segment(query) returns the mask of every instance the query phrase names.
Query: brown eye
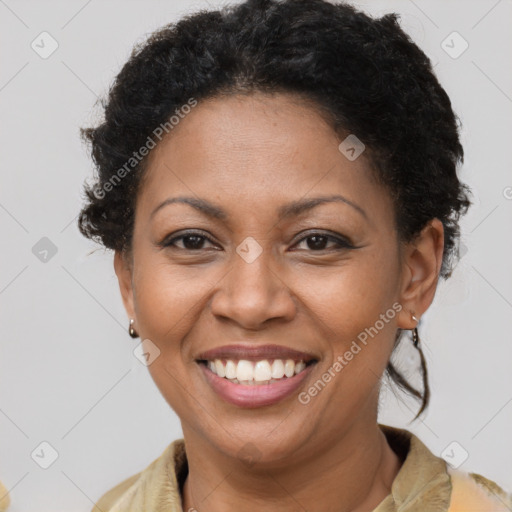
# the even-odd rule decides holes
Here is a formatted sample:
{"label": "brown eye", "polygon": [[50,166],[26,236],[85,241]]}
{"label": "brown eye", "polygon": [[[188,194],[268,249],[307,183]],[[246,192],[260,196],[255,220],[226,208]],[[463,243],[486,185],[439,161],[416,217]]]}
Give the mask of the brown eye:
{"label": "brown eye", "polygon": [[[354,248],[352,244],[341,238],[335,236],[322,233],[312,233],[302,239],[295,245],[299,245],[305,242],[308,250],[315,251],[319,251],[332,249],[337,250],[345,249]],[[328,247],[329,242],[334,243],[334,247]]]}
{"label": "brown eye", "polygon": [[[196,251],[204,249],[204,245],[206,241],[213,243],[208,237],[200,233],[196,232],[186,232],[177,236],[164,240],[161,244],[162,247],[168,247],[183,250]],[[176,242],[181,242],[182,246],[178,246]]]}

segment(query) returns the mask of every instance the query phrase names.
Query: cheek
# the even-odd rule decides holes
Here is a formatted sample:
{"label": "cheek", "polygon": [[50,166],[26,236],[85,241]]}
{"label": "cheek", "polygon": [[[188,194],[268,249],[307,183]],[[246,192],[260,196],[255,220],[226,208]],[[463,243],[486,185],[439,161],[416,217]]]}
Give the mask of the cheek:
{"label": "cheek", "polygon": [[325,340],[325,359],[314,380],[309,383],[304,400],[310,399],[314,408],[326,415],[326,424],[335,426],[348,417],[354,417],[369,410],[373,411],[378,397],[378,388],[380,379],[387,365],[391,353],[396,332],[396,315],[401,306],[393,300],[386,288],[378,286],[377,276],[355,273],[348,276],[348,272],[337,279],[326,280],[323,292],[318,294],[316,301],[317,309],[314,315],[319,336]]}
{"label": "cheek", "polygon": [[165,342],[165,349],[178,349],[179,345],[172,344],[172,340],[180,340],[186,333],[200,308],[212,285],[207,271],[192,267],[173,265],[159,257],[150,257],[139,263],[137,275],[134,281],[134,302],[140,330],[146,337]]}
{"label": "cheek", "polygon": [[179,417],[186,418],[189,413],[190,405],[189,401],[190,385],[194,363],[189,360],[188,335],[193,328],[199,311],[204,307],[203,299],[207,294],[210,281],[195,270],[195,278],[191,278],[191,268],[172,266],[167,262],[163,263],[161,259],[150,256],[143,261],[139,260],[138,271],[134,281],[134,295],[137,320],[141,336],[152,341],[161,353],[148,367],[151,376],[162,395]]}
{"label": "cheek", "polygon": [[[396,251],[390,246],[385,247],[381,246],[372,250],[364,250],[336,270],[330,269],[322,274],[316,270],[314,276],[312,271],[302,273],[301,277],[303,297],[306,297],[307,308],[313,313],[310,318],[314,320],[320,337],[327,341],[327,349],[328,355],[322,369],[322,377],[334,391],[329,399],[338,402],[341,408],[333,410],[344,410],[369,396],[374,390],[389,360],[396,334],[396,317],[402,306],[398,303],[397,286],[399,278],[399,268]],[[323,399],[327,400],[330,393],[325,393]]]}
{"label": "cheek", "polygon": [[[397,254],[390,248],[375,243],[373,247],[362,248],[359,252],[354,252],[349,259],[341,263],[338,267],[325,268],[305,267],[296,277],[296,292],[303,297],[306,307],[312,311],[317,319],[328,327],[330,332],[329,339],[334,336],[344,340],[355,336],[366,328],[371,326],[396,302],[399,279],[399,266],[397,262]],[[388,316],[394,315],[393,309]]]}

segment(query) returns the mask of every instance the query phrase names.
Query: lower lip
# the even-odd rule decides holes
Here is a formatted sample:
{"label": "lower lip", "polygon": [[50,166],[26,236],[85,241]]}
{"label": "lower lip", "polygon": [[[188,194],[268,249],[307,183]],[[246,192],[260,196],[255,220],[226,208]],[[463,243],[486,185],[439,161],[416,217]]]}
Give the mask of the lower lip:
{"label": "lower lip", "polygon": [[293,394],[299,387],[307,376],[311,373],[313,367],[316,363],[311,364],[298,374],[269,384],[249,385],[236,384],[215,374],[204,364],[198,363],[202,370],[209,384],[218,395],[226,401],[239,407],[248,408],[253,408],[266,406],[274,404]]}

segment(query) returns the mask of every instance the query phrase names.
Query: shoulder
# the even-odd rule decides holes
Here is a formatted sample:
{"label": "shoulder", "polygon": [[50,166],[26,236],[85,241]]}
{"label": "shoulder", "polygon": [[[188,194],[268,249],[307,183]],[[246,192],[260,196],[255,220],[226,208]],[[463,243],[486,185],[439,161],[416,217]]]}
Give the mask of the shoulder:
{"label": "shoulder", "polygon": [[436,455],[415,435],[409,431],[380,424],[390,445],[403,461],[402,465],[392,484],[391,495],[381,508],[377,508],[374,512],[378,512],[402,510],[415,510],[420,499],[422,504],[422,510],[449,512],[512,512],[512,494],[505,491],[495,482],[479,474],[452,468],[444,459]]}
{"label": "shoulder", "polygon": [[100,499],[96,503],[91,512],[108,512],[119,498],[127,492],[130,487],[138,481],[142,472],[140,472],[124,480],[120,483],[102,495]]}
{"label": "shoulder", "polygon": [[2,512],[6,511],[10,504],[10,497],[8,492],[1,481],[0,482],[0,512]]}
{"label": "shoulder", "polygon": [[467,512],[471,511],[486,512],[509,512],[512,508],[512,494],[507,492],[503,489],[495,482],[479,474],[466,472],[454,469],[448,466],[447,471],[450,477],[452,488],[451,498],[449,512]]}
{"label": "shoulder", "polygon": [[156,510],[152,505],[166,500],[172,504],[181,502],[179,482],[188,471],[188,467],[183,439],[177,439],[167,446],[161,455],[150,463],[144,470],[125,479],[102,495],[93,508],[91,512],[129,512],[147,509]]}

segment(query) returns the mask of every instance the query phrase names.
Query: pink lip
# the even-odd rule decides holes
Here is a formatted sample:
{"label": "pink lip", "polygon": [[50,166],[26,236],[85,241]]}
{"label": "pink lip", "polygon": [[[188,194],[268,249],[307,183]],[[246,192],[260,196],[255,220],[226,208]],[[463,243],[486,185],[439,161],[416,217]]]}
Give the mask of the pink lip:
{"label": "pink lip", "polygon": [[299,387],[307,376],[311,373],[314,364],[307,366],[302,372],[289,378],[284,378],[273,383],[260,385],[244,385],[234,383],[213,373],[204,363],[199,365],[209,384],[218,395],[226,401],[239,407],[248,408],[254,408],[266,406],[274,404],[294,393]]}
{"label": "pink lip", "polygon": [[315,355],[286,347],[273,344],[261,345],[237,343],[239,344],[226,345],[209,350],[198,355],[195,360],[201,360],[228,359],[239,360],[243,359],[253,361],[257,361],[265,359],[291,359],[295,361],[302,360],[307,363],[313,359],[319,359]]}

